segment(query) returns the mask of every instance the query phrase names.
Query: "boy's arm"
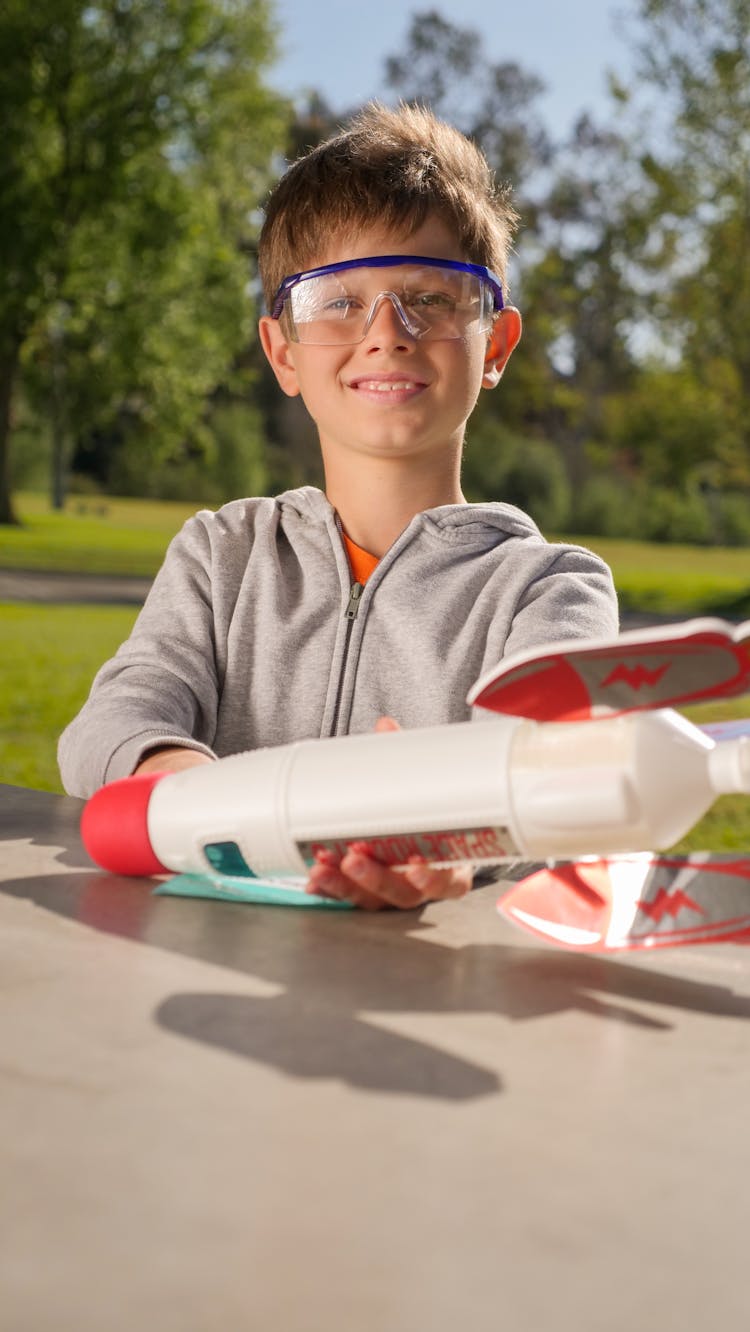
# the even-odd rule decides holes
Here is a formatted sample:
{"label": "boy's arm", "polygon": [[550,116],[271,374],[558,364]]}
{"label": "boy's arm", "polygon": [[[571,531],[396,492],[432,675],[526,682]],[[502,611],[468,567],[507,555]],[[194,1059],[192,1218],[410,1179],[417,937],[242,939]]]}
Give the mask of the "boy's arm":
{"label": "boy's arm", "polygon": [[500,655],[504,657],[552,642],[567,639],[615,637],[619,631],[618,602],[611,571],[601,558],[583,547],[562,545],[549,547],[550,560],[538,574],[528,582],[518,600],[510,629]]}
{"label": "boy's arm", "polygon": [[211,549],[204,522],[194,517],[173,541],[129,638],[96,675],[88,700],[60,737],[58,756],[63,783],[69,794],[87,797],[106,782],[132,773],[147,753],[178,748],[211,760],[218,705],[218,691],[211,584]]}

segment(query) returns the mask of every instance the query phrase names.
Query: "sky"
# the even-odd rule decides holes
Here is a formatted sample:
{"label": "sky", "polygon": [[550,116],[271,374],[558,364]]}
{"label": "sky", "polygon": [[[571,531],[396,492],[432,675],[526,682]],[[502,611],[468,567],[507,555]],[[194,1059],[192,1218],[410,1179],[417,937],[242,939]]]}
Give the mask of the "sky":
{"label": "sky", "polygon": [[280,92],[293,96],[312,88],[320,92],[335,111],[345,111],[375,96],[390,98],[382,80],[385,57],[402,50],[413,14],[434,9],[449,23],[481,32],[486,58],[493,62],[514,61],[543,80],[548,89],[537,105],[554,139],[568,131],[581,111],[590,110],[603,120],[611,109],[606,90],[607,68],[626,76],[629,65],[629,47],[622,20],[634,14],[637,0],[427,0],[423,3],[406,3],[402,0],[377,0],[365,6],[350,0],[276,0],[275,8],[281,27],[281,57],[270,75]]}

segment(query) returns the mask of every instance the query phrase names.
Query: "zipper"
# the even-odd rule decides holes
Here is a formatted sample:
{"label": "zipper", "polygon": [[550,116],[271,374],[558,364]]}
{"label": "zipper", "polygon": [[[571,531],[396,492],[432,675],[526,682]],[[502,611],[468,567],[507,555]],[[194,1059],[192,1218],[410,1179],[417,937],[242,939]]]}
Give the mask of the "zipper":
{"label": "zipper", "polygon": [[[364,590],[364,585],[355,581],[352,585],[350,591],[349,599],[345,613],[345,618],[350,622],[354,621],[357,616],[361,597]],[[348,650],[348,637],[345,647]],[[345,650],[344,663],[346,658],[346,652]],[[351,624],[349,628],[349,634],[351,631]]]}
{"label": "zipper", "polygon": [[351,586],[347,605],[345,610],[346,630],[344,646],[340,669],[336,700],[330,731],[330,736],[335,736],[337,732],[344,678],[346,669],[351,636],[354,624],[358,614],[361,597],[364,590],[364,585],[356,581]]}

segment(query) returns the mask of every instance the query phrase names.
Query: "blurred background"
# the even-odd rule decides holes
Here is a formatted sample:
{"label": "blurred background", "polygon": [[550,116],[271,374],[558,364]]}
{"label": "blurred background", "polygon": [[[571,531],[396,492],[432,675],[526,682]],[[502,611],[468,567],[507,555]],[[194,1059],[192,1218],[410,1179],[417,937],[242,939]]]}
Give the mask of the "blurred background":
{"label": "blurred background", "polygon": [[[5,0],[0,11],[0,616],[3,622],[0,778],[57,787],[49,737],[85,695],[94,667],[126,631],[143,588],[82,608],[91,598],[48,580],[46,596],[24,573],[150,578],[172,533],[194,508],[321,479],[314,431],[299,401],[282,397],[260,353],[254,329],[261,307],[254,258],[264,199],[287,163],[339,127],[368,98],[424,102],[479,143],[501,181],[511,181],[522,220],[512,264],[511,297],[524,314],[524,337],[498,392],[483,395],[468,430],[465,469],[466,497],[509,500],[529,510],[546,533],[584,540],[612,562],[626,611],[750,616],[750,0],[525,0],[523,7],[449,0],[432,9],[381,0],[375,10],[336,0]],[[24,698],[50,699],[54,705],[31,766]],[[49,644],[41,677],[30,683],[44,638]]]}

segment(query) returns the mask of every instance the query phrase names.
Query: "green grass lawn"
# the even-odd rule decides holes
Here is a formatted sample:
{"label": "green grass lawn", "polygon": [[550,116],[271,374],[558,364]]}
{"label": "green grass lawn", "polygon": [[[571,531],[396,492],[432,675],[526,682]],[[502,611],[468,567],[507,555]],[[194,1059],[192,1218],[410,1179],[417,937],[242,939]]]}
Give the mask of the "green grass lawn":
{"label": "green grass lawn", "polygon": [[600,537],[567,537],[594,550],[611,566],[622,609],[681,615],[724,614],[740,619],[750,616],[750,551],[746,548],[723,548],[657,544]]}
{"label": "green grass lawn", "polygon": [[16,508],[21,521],[18,527],[0,526],[0,569],[94,573],[151,577],[159,567],[169,540],[201,505],[116,498],[71,498],[65,510],[59,512],[51,510],[45,498],[36,495],[22,494],[16,497]]}
{"label": "green grass lawn", "polygon": [[44,790],[61,791],[56,762],[57,736],[86,699],[95,672],[128,634],[137,612],[131,607],[3,604],[0,609],[0,781]]}

